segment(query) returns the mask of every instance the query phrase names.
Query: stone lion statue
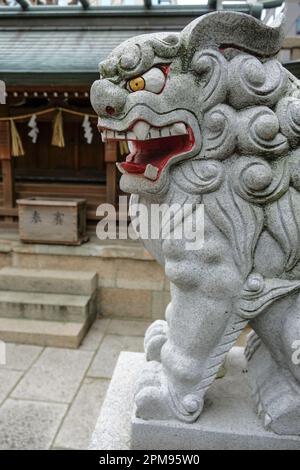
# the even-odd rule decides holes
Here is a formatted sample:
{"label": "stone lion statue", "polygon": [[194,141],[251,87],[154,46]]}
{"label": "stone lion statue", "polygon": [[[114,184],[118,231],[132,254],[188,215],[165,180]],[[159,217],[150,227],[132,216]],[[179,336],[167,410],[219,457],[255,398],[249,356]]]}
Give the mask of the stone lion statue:
{"label": "stone lion statue", "polygon": [[166,321],[157,320],[149,328],[145,337],[145,349],[148,362],[138,384],[135,399],[137,416],[143,419],[176,419],[186,422],[195,422],[203,411],[205,394],[215,378],[229,350],[248,323],[252,328],[246,351],[257,408],[266,428],[280,434],[300,435],[300,367],[293,360],[294,346],[300,338],[300,83],[275,59],[284,38],[282,18],[278,18],[269,26],[250,16],[235,12],[222,11],[208,14],[193,21],[179,33],[159,33],[137,36],[119,45],[100,66],[100,79],[92,85],[91,102],[99,117],[99,129],[104,140],[128,140],[131,152],[124,162],[117,164],[122,173],[120,187],[148,206],[155,203],[203,204],[205,213],[205,235],[203,247],[196,251],[185,250],[183,239],[144,240],[145,246],[164,267],[171,284],[171,301],[166,310]]}

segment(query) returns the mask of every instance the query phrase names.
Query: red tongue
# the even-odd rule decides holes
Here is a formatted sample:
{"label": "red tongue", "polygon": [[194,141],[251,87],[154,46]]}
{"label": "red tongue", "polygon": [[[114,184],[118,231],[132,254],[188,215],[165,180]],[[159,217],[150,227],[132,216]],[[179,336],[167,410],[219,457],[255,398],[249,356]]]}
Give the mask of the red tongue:
{"label": "red tongue", "polygon": [[128,162],[122,162],[121,164],[124,170],[129,173],[142,174],[144,173],[145,169],[145,165],[141,165],[136,163]]}
{"label": "red tongue", "polygon": [[122,167],[129,173],[143,174],[148,163],[150,163],[160,169],[161,169],[170,155],[173,155],[178,148],[182,147],[184,136],[171,136],[173,137],[168,137],[143,141],[138,141],[134,142],[134,148],[132,161],[127,161],[122,163]]}
{"label": "red tongue", "polygon": [[194,141],[193,136],[187,135],[183,135],[140,141],[134,141],[134,149],[130,157],[131,161],[126,161],[121,163],[124,170],[129,173],[138,174],[144,174],[147,164],[151,164],[159,169],[159,174],[169,159],[177,154],[182,153],[192,148]]}

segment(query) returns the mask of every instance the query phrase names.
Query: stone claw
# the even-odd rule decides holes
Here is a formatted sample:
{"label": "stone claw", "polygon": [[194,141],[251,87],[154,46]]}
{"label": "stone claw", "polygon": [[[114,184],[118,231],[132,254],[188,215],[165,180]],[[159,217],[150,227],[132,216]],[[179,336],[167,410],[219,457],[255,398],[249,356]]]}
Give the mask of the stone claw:
{"label": "stone claw", "polygon": [[155,362],[151,361],[146,363],[142,372],[140,375],[138,380],[136,384],[135,392],[137,395],[141,389],[151,386],[159,386],[160,384],[160,378],[159,376],[161,372],[161,365],[157,362]]}
{"label": "stone claw", "polygon": [[163,320],[157,320],[147,329],[145,337],[144,345],[146,356],[147,361],[154,361],[161,362],[161,350],[167,339],[167,328],[168,330],[167,322]]}
{"label": "stone claw", "polygon": [[169,388],[167,379],[163,371],[162,365],[156,361],[152,361],[147,363],[141,374],[140,378],[137,384],[135,396],[136,412],[136,417],[146,420],[152,419],[163,420],[173,419],[175,418],[185,422],[191,422],[195,421],[202,411],[203,405],[203,400],[191,394],[187,394],[178,399],[174,400]]}
{"label": "stone claw", "polygon": [[175,418],[169,405],[168,392],[166,384],[164,384],[162,368],[162,364],[152,361],[145,365],[139,380],[137,384],[135,397],[136,409],[136,413],[137,417],[147,420],[150,419],[166,419]]}

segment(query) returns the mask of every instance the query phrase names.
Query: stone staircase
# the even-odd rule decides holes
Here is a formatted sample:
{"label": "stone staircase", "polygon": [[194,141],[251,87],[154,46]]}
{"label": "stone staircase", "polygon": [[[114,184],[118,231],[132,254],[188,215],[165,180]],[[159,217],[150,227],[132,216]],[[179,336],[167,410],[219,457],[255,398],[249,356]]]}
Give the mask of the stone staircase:
{"label": "stone staircase", "polygon": [[79,346],[84,336],[96,315],[97,274],[92,272],[78,272],[72,271],[27,269],[6,267],[0,270],[0,340],[11,342],[49,346],[75,348]]}

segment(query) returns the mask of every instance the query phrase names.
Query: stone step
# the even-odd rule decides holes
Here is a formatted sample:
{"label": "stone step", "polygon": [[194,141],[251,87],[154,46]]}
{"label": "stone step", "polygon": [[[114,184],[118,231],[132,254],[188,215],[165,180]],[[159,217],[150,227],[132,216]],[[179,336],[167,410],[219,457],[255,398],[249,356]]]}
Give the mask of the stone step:
{"label": "stone step", "polygon": [[73,322],[80,322],[85,320],[96,313],[96,306],[95,295],[91,296],[87,295],[72,295],[26,292],[0,291],[0,318],[29,319],[50,321]]}
{"label": "stone step", "polygon": [[0,340],[6,342],[10,342],[43,346],[70,348],[77,348],[80,344],[88,329],[91,323],[91,318],[81,322],[71,322],[65,323],[61,322],[20,319],[0,318]]}
{"label": "stone step", "polygon": [[10,267],[6,267],[0,270],[0,290],[7,291],[14,291],[33,292],[75,295],[89,295],[93,294],[97,287],[97,273],[93,272],[71,271],[39,269],[27,269]]}

